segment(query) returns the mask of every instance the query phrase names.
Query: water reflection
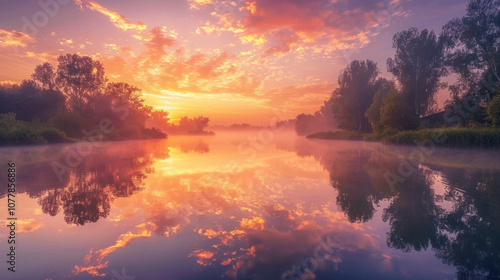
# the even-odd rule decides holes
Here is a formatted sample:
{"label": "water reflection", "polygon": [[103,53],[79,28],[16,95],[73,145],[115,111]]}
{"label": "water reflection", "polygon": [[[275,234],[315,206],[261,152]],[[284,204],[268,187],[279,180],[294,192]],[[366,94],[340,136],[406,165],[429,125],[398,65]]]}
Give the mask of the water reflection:
{"label": "water reflection", "polygon": [[[26,248],[37,245],[40,252],[21,251],[34,265],[46,257],[59,266],[27,269],[19,274],[20,279],[35,279],[42,270],[45,278],[69,277],[73,279],[110,278],[113,269],[120,271],[123,266],[129,274],[141,279],[328,279],[336,278],[370,279],[476,279],[500,277],[500,194],[498,190],[500,169],[498,154],[438,149],[401,181],[392,186],[387,182],[386,172],[398,174],[402,160],[408,157],[413,148],[391,147],[374,143],[331,141],[313,141],[284,135],[257,152],[256,158],[238,152],[238,146],[252,135],[226,135],[213,137],[176,137],[162,141],[144,141],[103,144],[59,180],[51,166],[53,161],[63,162],[71,145],[30,148],[8,148],[1,155],[3,162],[15,157],[19,167],[19,192],[27,193],[22,227]],[[54,239],[67,240],[65,244],[53,244]],[[55,254],[69,248],[73,248],[71,253]],[[306,263],[312,256],[315,264]]]}
{"label": "water reflection", "polygon": [[[318,145],[327,145],[321,150],[309,148],[314,144],[298,139],[296,145],[298,155],[303,156],[307,150],[329,171],[331,186],[339,191],[336,200],[339,209],[343,211],[351,222],[366,222],[373,218],[373,214],[380,200],[388,198],[389,205],[383,208],[382,220],[389,223],[389,229],[387,233],[387,246],[406,252],[425,250],[431,248],[443,263],[456,266],[456,279],[496,279],[500,277],[500,189],[500,176],[498,152],[488,152],[440,149],[432,155],[401,182],[392,187],[382,175],[386,172],[397,173],[402,160],[408,157],[417,148],[385,147],[360,144],[359,148],[353,148],[350,143],[338,142],[336,148],[320,140]],[[435,190],[438,177],[445,188],[444,195],[436,195]],[[442,206],[444,201],[450,204],[446,207]],[[349,147],[338,150],[343,144]]]}
{"label": "water reflection", "polygon": [[[109,214],[112,201],[118,197],[128,197],[141,190],[143,182],[147,175],[153,171],[151,167],[155,161],[167,158],[169,150],[164,144],[159,141],[141,145],[141,141],[121,143],[117,146],[113,143],[97,143],[90,154],[82,154],[78,163],[71,167],[67,163],[68,155],[77,150],[77,145],[64,146],[56,145],[52,146],[14,149],[6,149],[6,153],[2,154],[2,162],[14,161],[17,165],[19,186],[17,191],[25,191],[29,196],[37,199],[43,213],[55,216],[62,210],[64,214],[64,219],[68,224],[83,225],[87,223],[97,222],[101,218],[106,218]],[[60,166],[64,165],[64,169],[55,169],[54,166]],[[5,195],[6,188],[2,189]],[[62,165],[54,165],[55,162]],[[57,176],[59,170],[61,176]]]}

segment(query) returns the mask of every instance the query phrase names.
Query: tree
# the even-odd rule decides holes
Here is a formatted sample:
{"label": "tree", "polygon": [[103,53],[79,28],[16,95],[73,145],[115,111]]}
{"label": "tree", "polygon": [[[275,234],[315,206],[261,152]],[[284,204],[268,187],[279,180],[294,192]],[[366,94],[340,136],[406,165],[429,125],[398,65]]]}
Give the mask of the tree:
{"label": "tree", "polygon": [[201,116],[191,119],[186,116],[182,118],[181,119],[179,123],[179,130],[183,132],[192,133],[202,133],[207,126],[208,128],[209,118]]}
{"label": "tree", "polygon": [[313,115],[309,114],[301,114],[296,117],[295,128],[297,135],[304,135],[309,134],[313,132],[318,132],[314,130],[316,128],[315,124],[317,120]]}
{"label": "tree", "polygon": [[[491,90],[495,83],[500,83],[500,39],[500,13],[497,12],[500,5],[500,0],[472,0],[468,3],[467,10],[467,14],[463,17],[450,20],[443,28],[442,37],[446,39],[447,47],[454,50],[447,55],[446,63],[453,71],[459,75],[460,80],[454,89],[453,95],[461,97],[469,95],[477,94],[476,88],[481,87],[486,87]],[[480,81],[487,81],[486,85]]]}
{"label": "tree", "polygon": [[392,91],[396,91],[393,83],[389,83],[386,85],[381,86],[374,96],[373,98],[373,102],[365,113],[365,115],[369,122],[371,126],[373,131],[378,134],[382,133],[383,127],[381,121],[381,109],[384,103],[384,98],[386,98]]}
{"label": "tree", "polygon": [[489,104],[487,108],[488,119],[490,120],[493,126],[498,127],[500,126],[500,95],[496,95]]}
{"label": "tree", "polygon": [[39,88],[37,84],[34,80],[23,80],[20,85],[20,92],[31,95],[36,94],[39,90]]}
{"label": "tree", "polygon": [[377,77],[379,73],[376,63],[370,60],[363,61],[353,60],[340,74],[338,80],[339,88],[332,93],[334,114],[339,123],[339,128],[363,131],[371,128],[364,114],[371,104],[375,93],[377,91],[376,86]]}
{"label": "tree", "polygon": [[170,118],[168,112],[163,110],[154,110],[152,111],[151,112],[150,117],[147,123],[149,127],[154,127],[159,129],[165,133],[168,129],[170,125]]}
{"label": "tree", "polygon": [[152,111],[152,107],[144,105],[144,100],[142,97],[142,90],[136,87],[122,82],[118,83],[108,83],[105,90],[104,96],[111,99],[111,107],[116,108],[127,108],[127,114],[126,112],[127,120],[127,124],[134,124],[144,128],[145,123],[148,119]]}
{"label": "tree", "polygon": [[333,99],[332,96],[329,100],[325,101],[318,111],[315,112],[314,115],[308,114],[301,114],[296,117],[295,126],[295,130],[298,135],[305,135],[310,134],[316,132],[333,130],[337,128],[337,121],[334,115],[333,108]]}
{"label": "tree", "polygon": [[93,111],[95,104],[95,99],[102,91],[108,79],[104,75],[104,68],[101,62],[94,60],[90,57],[86,56],[81,56],[77,54],[67,54],[59,56],[58,61],[59,64],[57,69],[56,78],[57,86],[68,96],[69,108],[73,111],[81,113],[87,108]]}
{"label": "tree", "polygon": [[384,130],[399,130],[397,131],[405,130],[414,129],[418,127],[419,123],[418,117],[413,114],[410,106],[406,98],[400,93],[394,90],[391,90],[388,95],[384,98],[382,107],[380,111],[380,124]]}
{"label": "tree", "polygon": [[411,28],[395,34],[393,38],[393,48],[396,48],[396,53],[394,59],[390,58],[387,61],[387,68],[396,78],[401,86],[402,92],[410,102],[414,114],[418,116],[428,114],[435,102],[434,96],[442,84],[439,79],[447,73],[444,63],[445,40],[438,38],[433,31],[429,31],[425,29],[419,32],[417,28]]}
{"label": "tree", "polygon": [[36,119],[43,121],[46,121],[56,114],[57,111],[64,108],[65,104],[65,98],[63,94],[58,91],[52,90],[41,89],[35,81],[31,80],[24,80],[19,86],[6,90],[0,87],[0,113],[15,113],[18,120],[30,122]]}
{"label": "tree", "polygon": [[40,65],[36,66],[34,73],[31,76],[33,80],[37,82],[45,89],[54,90],[55,88],[56,72],[55,74],[54,67],[49,63],[47,62]]}

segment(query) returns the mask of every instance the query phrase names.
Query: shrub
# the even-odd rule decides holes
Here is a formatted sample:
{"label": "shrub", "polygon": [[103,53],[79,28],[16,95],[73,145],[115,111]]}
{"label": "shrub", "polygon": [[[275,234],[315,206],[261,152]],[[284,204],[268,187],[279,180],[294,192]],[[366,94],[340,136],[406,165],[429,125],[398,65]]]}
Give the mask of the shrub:
{"label": "shrub", "polygon": [[160,130],[160,129],[153,127],[151,128],[144,128],[143,130],[143,134],[151,138],[158,139],[167,138],[167,135]]}
{"label": "shrub", "polygon": [[433,139],[436,133],[442,134],[445,140],[441,143],[434,143],[438,146],[450,147],[469,148],[500,148],[500,129],[496,129],[488,128],[484,129],[462,128],[447,128],[443,129],[424,129],[416,131],[403,131],[396,134],[386,136],[383,139],[384,143],[410,145],[415,145],[417,141],[424,141],[428,139]]}
{"label": "shrub", "polygon": [[58,129],[53,127],[48,127],[50,128],[46,128],[40,133],[42,137],[46,139],[48,142],[53,143],[60,143],[69,142],[70,140],[66,135],[65,133]]}
{"label": "shrub", "polygon": [[42,144],[47,143],[47,140],[40,135],[37,130],[33,125],[16,120],[16,114],[12,113],[6,114],[0,114],[0,144],[9,145],[21,145],[38,144]]}
{"label": "shrub", "polygon": [[491,122],[494,127],[500,127],[500,95],[497,95],[492,99],[487,108],[487,112],[488,118]]}
{"label": "shrub", "polygon": [[368,120],[373,130],[376,134],[380,134],[383,130],[383,126],[381,122],[381,110],[384,104],[384,99],[390,94],[394,94],[398,92],[394,87],[390,87],[388,91],[380,90],[374,95],[372,104],[365,113],[365,116]]}
{"label": "shrub", "polygon": [[408,104],[407,100],[399,93],[395,91],[391,91],[388,96],[384,98],[384,103],[380,111],[380,122],[383,128],[387,130],[397,130],[399,131],[416,129],[419,125],[419,118],[414,115],[411,108]]}
{"label": "shrub", "polygon": [[49,120],[49,124],[63,132],[68,136],[74,138],[80,138],[85,137],[81,131],[89,127],[88,121],[79,115],[75,113],[67,112],[59,112]]}

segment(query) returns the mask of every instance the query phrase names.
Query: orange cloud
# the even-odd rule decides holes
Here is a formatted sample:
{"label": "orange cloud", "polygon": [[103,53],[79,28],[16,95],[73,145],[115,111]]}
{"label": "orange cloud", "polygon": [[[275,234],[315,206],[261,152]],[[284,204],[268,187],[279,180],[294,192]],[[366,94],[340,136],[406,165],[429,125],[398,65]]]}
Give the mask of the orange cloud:
{"label": "orange cloud", "polygon": [[189,257],[195,257],[197,258],[197,262],[198,264],[206,266],[211,264],[212,262],[212,258],[214,257],[214,253],[206,250],[195,250],[194,252],[189,255]]}
{"label": "orange cloud", "polygon": [[19,220],[17,224],[18,224],[18,232],[21,233],[25,233],[35,231],[39,229],[44,225],[39,222],[35,221],[35,219],[29,219],[27,220]]}
{"label": "orange cloud", "polygon": [[213,0],[188,0],[191,9],[200,9],[200,7],[213,3]]}
{"label": "orange cloud", "polygon": [[[257,45],[270,44],[263,55],[281,55],[302,48],[321,48],[325,51],[330,52],[354,48],[359,48],[371,41],[367,34],[370,30],[377,29],[382,24],[374,16],[378,10],[384,10],[382,3],[372,3],[360,5],[346,1],[316,0],[305,1],[287,0],[243,0],[243,6],[236,10],[233,2],[218,2],[219,6],[224,5],[224,13],[220,13],[215,5],[212,15],[220,20],[216,25],[208,22],[197,30],[197,34],[209,34],[213,32],[230,31],[238,34],[242,43],[253,43]],[[401,16],[395,12],[392,16]],[[370,36],[375,36],[379,33],[375,32]]]}
{"label": "orange cloud", "polygon": [[81,10],[83,10],[83,5],[82,0],[74,0],[75,4],[78,5]]}
{"label": "orange cloud", "polygon": [[130,46],[125,46],[127,45],[122,46],[118,46],[115,44],[105,44],[105,48],[106,47],[112,50],[117,51],[117,52],[125,55],[129,55],[132,54],[132,50]]}
{"label": "orange cloud", "polygon": [[72,39],[63,39],[59,41],[59,44],[62,46],[67,46],[72,47],[73,42],[74,43]]}
{"label": "orange cloud", "polygon": [[21,56],[25,57],[38,59],[38,60],[46,62],[54,62],[57,60],[58,54],[55,52],[42,52],[40,53],[28,51],[28,52]]}
{"label": "orange cloud", "polygon": [[241,227],[243,228],[257,230],[263,230],[265,226],[266,222],[266,220],[260,217],[254,217],[250,219],[243,218],[240,223]]}
{"label": "orange cloud", "polygon": [[92,249],[85,257],[82,266],[75,266],[72,272],[77,275],[83,272],[86,272],[94,276],[105,276],[105,273],[101,273],[98,271],[108,266],[108,261],[103,262],[104,258],[108,256],[119,248],[123,248],[130,244],[133,240],[141,238],[146,238],[151,237],[153,230],[157,227],[153,224],[149,223],[147,224],[143,224],[136,226],[141,230],[137,233],[127,232],[127,233],[120,235],[118,239],[115,244],[109,247],[97,251],[94,253]]}
{"label": "orange cloud", "polygon": [[[130,21],[124,16],[116,12],[110,10],[102,6],[96,2],[91,0],[85,0],[86,6],[90,9],[101,13],[107,16],[114,25],[119,28],[125,31],[130,29],[138,31],[145,31],[147,28],[146,24],[139,22],[134,23]],[[81,7],[81,0],[76,3],[80,2]]]}
{"label": "orange cloud", "polygon": [[13,30],[10,31],[6,30],[0,29],[0,47],[7,47],[11,46],[12,47],[16,46],[21,47],[26,47],[28,43],[32,43],[36,40],[25,33]]}

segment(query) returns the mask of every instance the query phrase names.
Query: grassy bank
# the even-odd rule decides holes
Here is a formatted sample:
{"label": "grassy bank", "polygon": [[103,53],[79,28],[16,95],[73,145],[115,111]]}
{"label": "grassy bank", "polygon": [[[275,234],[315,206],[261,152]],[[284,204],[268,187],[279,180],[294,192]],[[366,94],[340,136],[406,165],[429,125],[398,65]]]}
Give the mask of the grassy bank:
{"label": "grassy bank", "polygon": [[351,131],[321,132],[313,134],[307,136],[306,138],[340,140],[353,140],[380,141],[387,144],[406,145],[416,145],[416,142],[422,142],[428,140],[434,141],[436,146],[458,148],[480,148],[487,149],[500,148],[500,129],[496,128],[438,128],[434,129],[425,129],[390,133],[380,136],[371,133],[367,133]]}
{"label": "grassy bank", "polygon": [[308,135],[307,138],[317,139],[334,140],[369,140],[369,139],[372,134],[372,133],[361,132],[357,131],[330,131],[326,132],[320,132]]}
{"label": "grassy bank", "polygon": [[[69,136],[66,132],[59,128],[54,126],[52,122],[42,122],[38,121],[30,122],[26,122],[15,119],[15,114],[0,114],[0,146],[25,145],[35,145],[55,143],[70,143],[87,140],[82,130],[74,129],[73,136]],[[84,129],[87,131],[101,131],[102,140],[107,141],[133,140],[142,139],[155,139],[166,138],[166,135],[157,129],[153,128],[127,127],[114,130],[108,133],[103,133],[98,126],[89,126]]]}
{"label": "grassy bank", "polygon": [[75,140],[66,136],[66,134],[57,128],[47,126],[38,122],[36,123],[30,123],[16,120],[14,114],[4,115],[0,118],[0,145],[31,145],[53,143],[64,143],[75,142]]}
{"label": "grassy bank", "polygon": [[500,129],[496,128],[443,128],[439,129],[426,129],[411,131],[404,131],[388,136],[382,138],[382,142],[391,144],[414,145],[418,142],[435,139],[437,135],[441,135],[438,140],[433,142],[437,145],[435,146],[465,148],[483,148],[487,149],[496,148],[500,148]]}

